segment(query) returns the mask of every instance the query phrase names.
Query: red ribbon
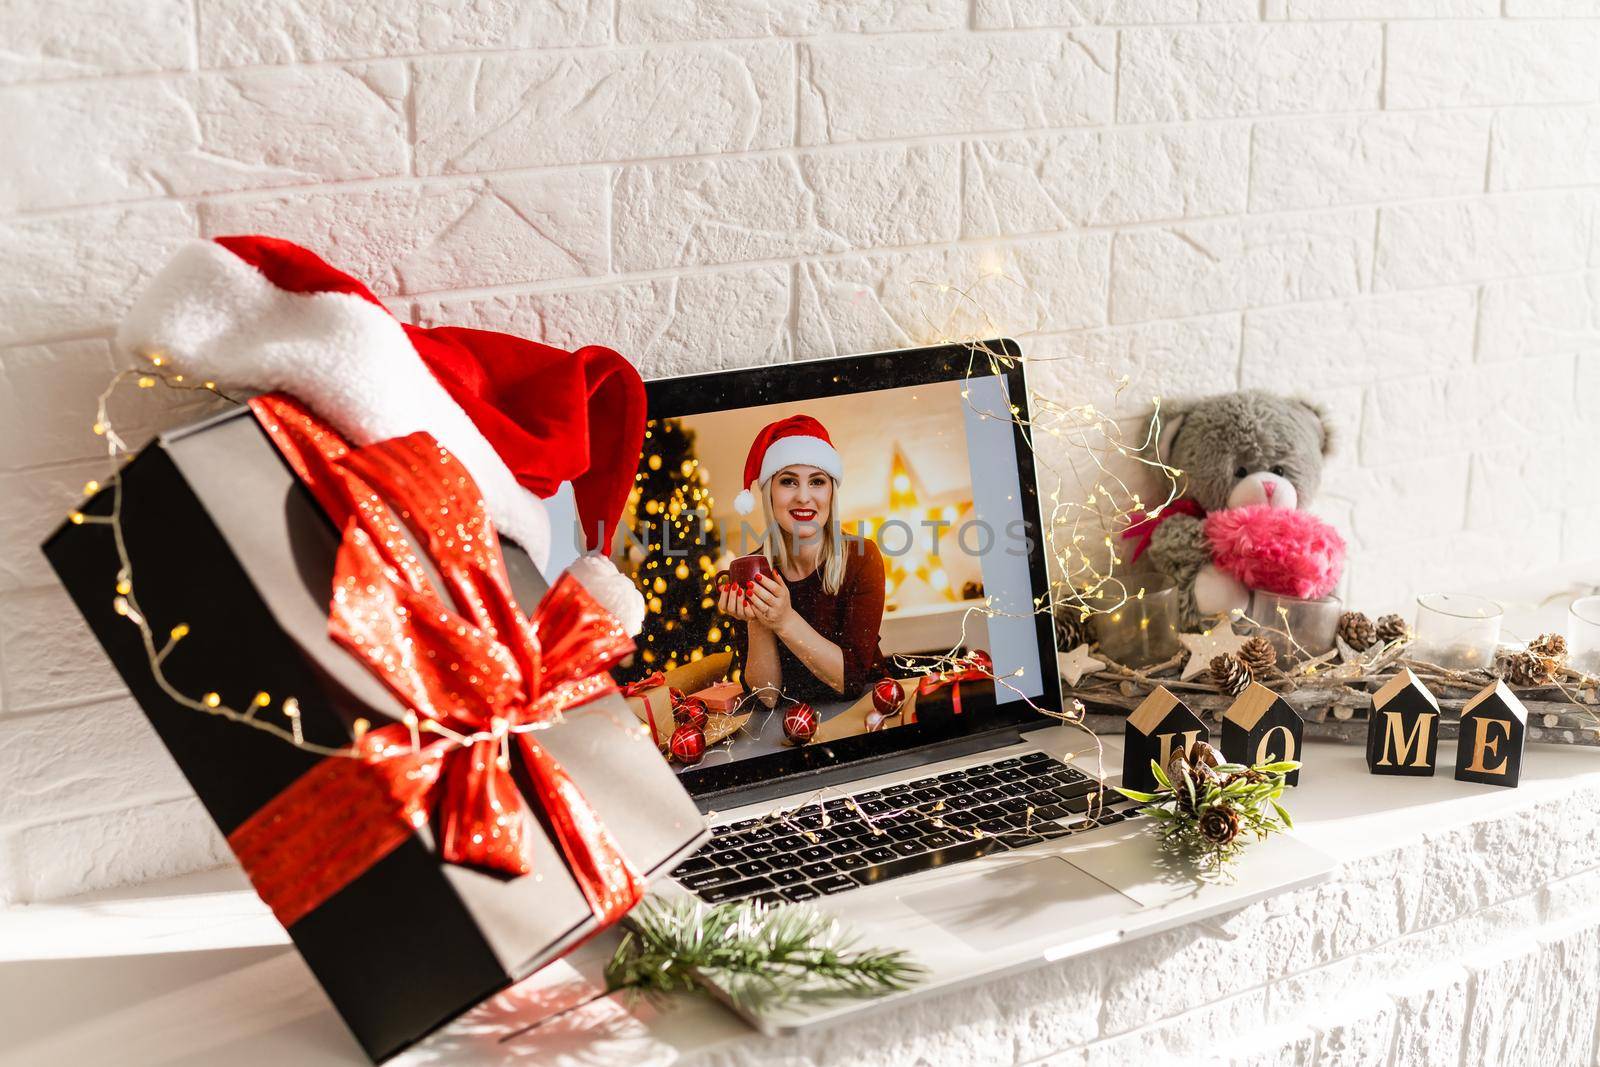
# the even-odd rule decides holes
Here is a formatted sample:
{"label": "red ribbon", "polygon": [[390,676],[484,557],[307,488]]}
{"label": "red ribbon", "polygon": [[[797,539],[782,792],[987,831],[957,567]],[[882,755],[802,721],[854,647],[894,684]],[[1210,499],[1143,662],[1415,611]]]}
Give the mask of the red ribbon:
{"label": "red ribbon", "polygon": [[648,696],[649,692],[666,684],[665,674],[659,670],[624,686],[621,694],[626,698],[638,698],[642,700],[653,743],[659,744],[660,732]]}
{"label": "red ribbon", "polygon": [[642,696],[654,689],[666,684],[666,680],[663,672],[657,671],[622,687],[622,694],[626,697],[635,697]]}
{"label": "red ribbon", "polygon": [[344,532],[336,561],[330,636],[365,663],[423,725],[420,745],[406,725],[385,725],[359,740],[357,757],[329,756],[229,834],[230,843],[259,893],[286,927],[292,925],[390,853],[433,817],[442,860],[516,876],[530,872],[538,826],[512,774],[513,759],[520,763],[554,839],[576,882],[603,925],[617,920],[642,897],[644,886],[568,773],[537,741],[537,726],[617,688],[605,670],[635,648],[624,629],[568,574],[552,585],[530,619],[515,604],[497,537],[475,484],[457,460],[425,432],[354,449],[296,401],[274,393],[250,401],[253,411],[292,469]]}
{"label": "red ribbon", "polygon": [[1148,515],[1142,511],[1133,512],[1131,517],[1133,521],[1121,534],[1122,539],[1137,541],[1129,562],[1137,562],[1150,545],[1157,527],[1166,520],[1176,515],[1187,515],[1202,519],[1206,513],[1204,508],[1192,498],[1183,497],[1172,501],[1154,515]]}
{"label": "red ribbon", "polygon": [[964,681],[980,681],[994,677],[991,657],[985,651],[976,650],[957,662],[951,670],[924,675],[918,682],[918,698],[931,694],[947,685],[951,686],[951,698],[953,714],[958,715],[962,714],[960,683]]}

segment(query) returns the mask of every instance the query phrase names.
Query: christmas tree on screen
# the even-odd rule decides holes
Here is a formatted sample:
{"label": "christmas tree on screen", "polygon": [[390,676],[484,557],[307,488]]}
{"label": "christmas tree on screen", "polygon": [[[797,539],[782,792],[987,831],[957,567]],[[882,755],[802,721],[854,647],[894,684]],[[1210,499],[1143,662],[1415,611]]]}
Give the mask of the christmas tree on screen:
{"label": "christmas tree on screen", "polygon": [[664,671],[732,647],[729,633],[716,605],[714,578],[721,541],[710,514],[712,503],[706,476],[695,453],[695,435],[677,419],[649,420],[640,463],[628,509],[633,539],[625,542],[627,556],[634,565],[631,576],[646,599],[647,614],[637,643],[640,650],[626,674],[634,679],[658,670]]}

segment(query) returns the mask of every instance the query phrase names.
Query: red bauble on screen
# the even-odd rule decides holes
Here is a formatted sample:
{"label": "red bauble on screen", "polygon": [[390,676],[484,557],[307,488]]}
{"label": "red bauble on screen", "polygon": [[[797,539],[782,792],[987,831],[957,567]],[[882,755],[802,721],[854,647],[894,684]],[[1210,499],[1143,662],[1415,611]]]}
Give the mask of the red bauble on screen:
{"label": "red bauble on screen", "polygon": [[807,703],[799,702],[790,707],[783,716],[782,727],[786,738],[798,745],[807,744],[814,736],[818,726],[818,717],[814,709]]}
{"label": "red bauble on screen", "polygon": [[669,686],[669,697],[670,705],[674,711],[686,698],[682,690]]}
{"label": "red bauble on screen", "polygon": [[905,692],[899,682],[891,678],[883,678],[874,684],[872,691],[872,703],[877,714],[882,717],[892,717],[902,710],[905,700]]}
{"label": "red bauble on screen", "polygon": [[703,731],[707,723],[708,717],[708,710],[704,702],[697,698],[689,697],[674,705],[673,712],[675,721],[680,725],[687,724],[692,725]]}
{"label": "red bauble on screen", "polygon": [[703,759],[706,748],[705,734],[701,728],[689,723],[684,723],[675,729],[670,739],[669,748],[671,758],[687,766],[694,766]]}

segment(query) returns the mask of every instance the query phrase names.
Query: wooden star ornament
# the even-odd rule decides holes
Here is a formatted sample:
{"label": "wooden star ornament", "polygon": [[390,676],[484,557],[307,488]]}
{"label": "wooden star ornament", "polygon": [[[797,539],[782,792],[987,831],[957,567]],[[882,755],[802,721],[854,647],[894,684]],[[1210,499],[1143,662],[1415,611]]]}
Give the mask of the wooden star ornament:
{"label": "wooden star ornament", "polygon": [[1231,623],[1223,623],[1211,629],[1199,633],[1178,635],[1179,642],[1190,653],[1180,675],[1181,680],[1187,681],[1207,671],[1213,658],[1218,655],[1235,655],[1249,638],[1234,632]]}
{"label": "wooden star ornament", "polygon": [[1061,676],[1069,686],[1076,687],[1084,675],[1105,668],[1106,664],[1091,655],[1087,644],[1080,644],[1069,652],[1057,653]]}

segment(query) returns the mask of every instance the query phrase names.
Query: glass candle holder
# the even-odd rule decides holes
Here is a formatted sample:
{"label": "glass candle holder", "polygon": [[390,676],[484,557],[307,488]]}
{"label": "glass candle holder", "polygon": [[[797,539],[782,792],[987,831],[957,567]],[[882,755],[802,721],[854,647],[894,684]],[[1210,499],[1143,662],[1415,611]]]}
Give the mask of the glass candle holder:
{"label": "glass candle holder", "polygon": [[1484,597],[1462,594],[1431,593],[1419,596],[1414,643],[1409,651],[1410,657],[1453,670],[1466,670],[1491,667],[1500,638],[1503,610],[1497,602]]}
{"label": "glass candle holder", "polygon": [[1600,594],[1577,598],[1570,606],[1568,621],[1568,640],[1569,664],[1575,669],[1591,676],[1600,676]]}
{"label": "glass candle holder", "polygon": [[1334,649],[1338,620],[1344,606],[1338,597],[1331,596],[1315,600],[1307,600],[1255,589],[1251,596],[1248,613],[1283,659],[1290,662],[1321,654]]}
{"label": "glass candle holder", "polygon": [[1101,651],[1118,663],[1126,667],[1139,668],[1166,661],[1178,653],[1178,608],[1176,588],[1169,585],[1155,590],[1147,589],[1142,597],[1129,596],[1125,601],[1092,598],[1087,602],[1096,612],[1091,618],[1092,631]]}

